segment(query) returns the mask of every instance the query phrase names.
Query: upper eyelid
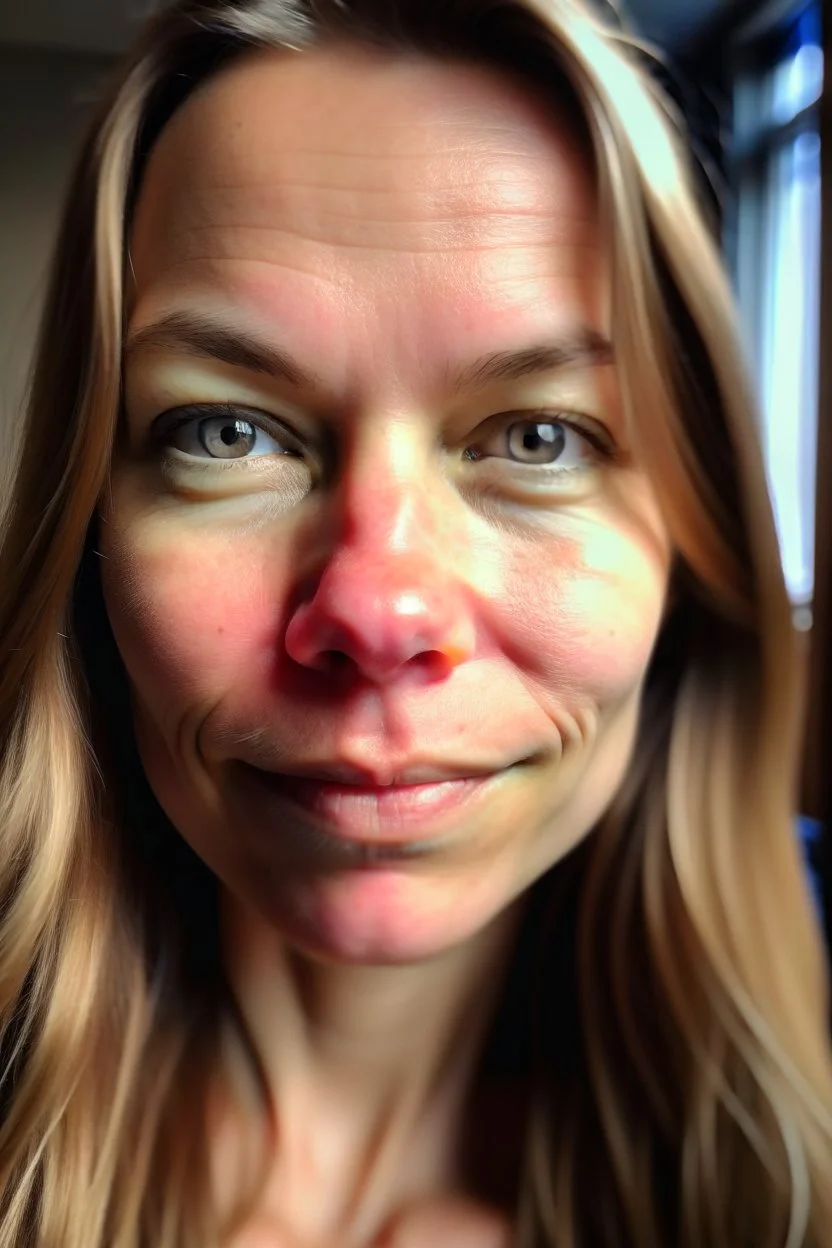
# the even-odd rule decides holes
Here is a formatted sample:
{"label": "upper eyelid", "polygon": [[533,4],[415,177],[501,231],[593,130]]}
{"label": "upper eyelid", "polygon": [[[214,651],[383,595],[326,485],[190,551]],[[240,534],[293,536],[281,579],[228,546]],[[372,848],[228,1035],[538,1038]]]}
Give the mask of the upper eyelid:
{"label": "upper eyelid", "polygon": [[163,438],[179,427],[190,422],[217,418],[224,415],[246,419],[252,424],[267,431],[269,427],[277,427],[300,442],[304,439],[286,420],[260,409],[246,404],[222,402],[202,402],[200,403],[180,404],[161,413],[154,419],[151,426],[154,436],[158,439]]}

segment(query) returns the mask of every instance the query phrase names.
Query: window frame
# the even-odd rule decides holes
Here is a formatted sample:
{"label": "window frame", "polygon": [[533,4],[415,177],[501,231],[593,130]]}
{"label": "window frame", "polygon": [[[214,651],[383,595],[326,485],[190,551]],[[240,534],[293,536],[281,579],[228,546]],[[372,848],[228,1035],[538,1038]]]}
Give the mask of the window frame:
{"label": "window frame", "polygon": [[[766,410],[766,385],[770,365],[763,353],[771,310],[769,272],[761,272],[760,257],[770,255],[770,233],[775,221],[770,185],[779,153],[787,156],[802,135],[821,135],[821,97],[807,103],[785,121],[771,117],[772,76],[778,65],[786,61],[790,53],[822,36],[820,0],[797,0],[778,14],[779,21],[749,38],[740,31],[732,41],[726,62],[732,98],[731,141],[726,152],[726,183],[732,190],[724,217],[724,251],[734,278],[751,356],[752,369],[761,381],[761,415],[763,439],[767,449],[771,415]],[[809,592],[792,591],[796,627],[805,632],[811,630],[817,585],[816,567]],[[808,554],[817,564],[818,530],[817,490],[811,520],[814,540]],[[819,439],[819,405],[815,396],[810,399],[817,423],[813,432]],[[766,455],[775,507],[780,500]],[[817,440],[813,451],[816,474],[819,465]],[[784,548],[784,571],[790,570]],[[807,349],[816,350],[807,340]]]}

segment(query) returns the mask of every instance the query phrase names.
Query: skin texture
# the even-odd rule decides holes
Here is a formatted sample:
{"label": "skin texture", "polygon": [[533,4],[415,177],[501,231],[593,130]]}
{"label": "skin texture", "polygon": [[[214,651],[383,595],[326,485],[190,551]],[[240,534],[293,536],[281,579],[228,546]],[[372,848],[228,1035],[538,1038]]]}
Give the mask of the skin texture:
{"label": "skin texture", "polygon": [[[448,1142],[526,890],[589,831],[617,791],[632,751],[644,674],[662,620],[671,552],[649,483],[629,453],[614,364],[597,342],[610,337],[608,276],[590,163],[568,122],[554,118],[510,82],[473,68],[380,58],[341,49],[251,56],[196,93],[168,125],[149,161],[132,232],[125,422],[102,526],[102,580],[112,627],[134,689],[137,735],[148,777],[171,820],[222,881],[229,974],[262,1052],[284,1129],[273,1207],[301,1242],[366,1243],[399,1203],[454,1186]],[[209,358],[158,330],[165,317],[196,313],[292,358],[308,377]],[[324,821],[276,795],[250,768],[274,772],[335,768],[366,786],[361,799],[329,792]],[[476,774],[481,780],[465,804],[417,819],[413,793],[379,797],[378,785]],[[591,339],[596,348],[568,365],[489,380],[478,365],[484,358]],[[212,460],[198,433],[216,450],[227,420],[252,418],[263,425],[249,458]],[[162,415],[192,403],[237,404],[208,426]],[[523,437],[544,421],[561,452],[540,465]],[[384,1164],[367,1161],[369,1139],[391,1141]],[[403,860],[389,841],[428,841]],[[363,849],[338,838],[359,831]]]}

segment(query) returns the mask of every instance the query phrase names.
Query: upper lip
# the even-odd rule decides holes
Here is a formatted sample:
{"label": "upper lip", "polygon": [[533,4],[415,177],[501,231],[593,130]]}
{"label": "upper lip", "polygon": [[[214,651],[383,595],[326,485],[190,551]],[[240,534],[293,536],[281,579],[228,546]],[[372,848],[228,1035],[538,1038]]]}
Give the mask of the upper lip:
{"label": "upper lip", "polygon": [[276,777],[315,781],[348,787],[374,788],[415,786],[473,779],[482,779],[505,769],[504,766],[481,766],[422,763],[408,765],[386,766],[370,765],[358,767],[353,765],[337,763],[312,763],[308,764],[282,764],[277,767],[257,767]]}

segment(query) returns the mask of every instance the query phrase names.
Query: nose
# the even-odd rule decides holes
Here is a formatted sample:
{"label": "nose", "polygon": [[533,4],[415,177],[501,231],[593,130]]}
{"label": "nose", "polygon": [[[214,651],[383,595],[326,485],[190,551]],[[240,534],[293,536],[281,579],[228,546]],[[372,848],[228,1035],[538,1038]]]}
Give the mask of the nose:
{"label": "nose", "polygon": [[453,543],[441,506],[431,505],[419,483],[392,483],[370,486],[343,500],[337,542],[289,617],[284,644],[289,657],[303,667],[333,675],[349,676],[379,685],[401,678],[406,673],[430,679],[442,678],[474,654],[475,630],[461,577],[450,561],[458,552],[458,543]]}

